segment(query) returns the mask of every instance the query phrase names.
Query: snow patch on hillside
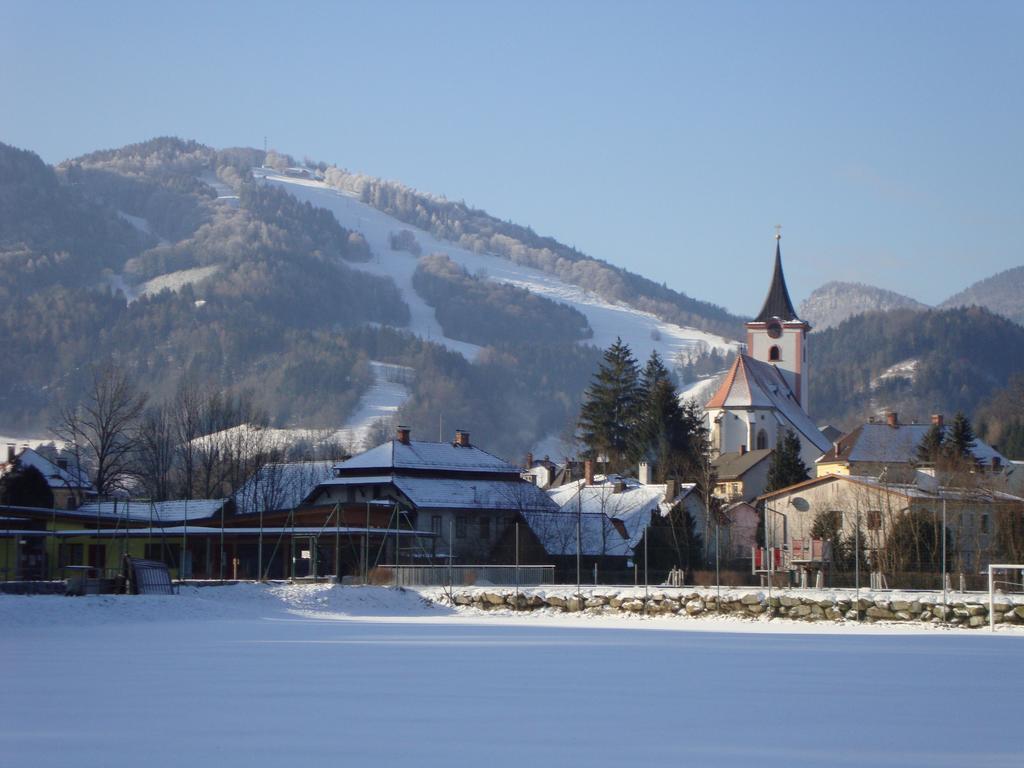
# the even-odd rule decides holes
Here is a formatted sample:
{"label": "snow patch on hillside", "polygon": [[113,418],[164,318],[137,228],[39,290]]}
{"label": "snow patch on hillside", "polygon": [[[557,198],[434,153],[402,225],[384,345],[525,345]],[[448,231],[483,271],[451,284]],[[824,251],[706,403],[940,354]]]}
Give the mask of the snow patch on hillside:
{"label": "snow patch on hillside", "polygon": [[355,447],[370,448],[368,443],[377,424],[382,421],[390,430],[399,409],[410,396],[408,387],[414,375],[414,369],[404,366],[383,363],[374,361],[371,365],[374,375],[374,382],[360,400],[355,410],[338,436],[344,444]]}
{"label": "snow patch on hillside", "polygon": [[920,361],[915,358],[910,358],[899,362],[891,366],[877,376],[872,383],[872,389],[876,388],[886,381],[902,379],[912,383],[916,381],[918,368]]}
{"label": "snow patch on hillside", "polygon": [[374,447],[377,427],[381,423],[390,432],[399,409],[410,396],[409,386],[415,374],[414,369],[406,366],[370,361],[374,381],[360,399],[353,413],[341,428],[275,428],[244,424],[197,438],[195,444],[199,447],[218,445],[236,445],[241,453],[253,455],[269,450],[283,450],[300,443],[307,443],[314,447],[329,445],[340,445],[353,452]]}
{"label": "snow patch on hillside", "polygon": [[212,265],[181,270],[158,276],[147,281],[136,288],[137,295],[142,296],[154,295],[166,289],[176,292],[181,290],[185,285],[197,283],[217,273],[220,268],[218,265]]}
{"label": "snow patch on hillside", "polygon": [[350,266],[394,279],[412,313],[411,328],[417,335],[439,342],[473,360],[480,347],[446,337],[436,319],[434,311],[413,289],[411,280],[417,265],[417,259],[407,252],[390,250],[390,235],[404,229],[412,231],[425,254],[444,253],[471,273],[525,288],[537,294],[573,307],[585,315],[595,335],[588,342],[604,349],[620,337],[641,361],[656,349],[667,363],[673,365],[679,352],[687,352],[702,344],[723,351],[736,350],[737,343],[707,332],[666,322],[651,314],[626,305],[607,301],[599,296],[544,272],[496,256],[472,252],[399,220],[321,182],[280,176],[267,169],[254,169],[254,175],[270,183],[282,186],[299,199],[331,211],[342,226],[363,233],[376,257],[372,262]]}
{"label": "snow patch on hillside", "polygon": [[701,407],[709,400],[721,384],[728,371],[721,371],[721,372],[705,377],[700,378],[695,382],[686,385],[679,391],[679,398],[682,403],[694,398]]}

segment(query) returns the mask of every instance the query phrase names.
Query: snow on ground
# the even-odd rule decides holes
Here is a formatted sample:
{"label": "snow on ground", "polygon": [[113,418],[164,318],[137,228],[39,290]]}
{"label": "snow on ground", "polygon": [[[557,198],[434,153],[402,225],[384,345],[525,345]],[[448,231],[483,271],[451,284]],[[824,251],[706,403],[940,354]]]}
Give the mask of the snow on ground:
{"label": "snow on ground", "polygon": [[173,597],[0,597],[0,652],[4,661],[0,732],[5,764],[40,766],[182,765],[267,766],[314,764],[452,766],[586,765],[846,766],[1017,766],[1022,760],[1017,725],[1024,635],[959,632],[816,632],[814,627],[779,622],[468,615],[425,604],[416,593],[369,587],[239,585],[188,589]]}
{"label": "snow on ground", "polygon": [[721,384],[728,371],[723,371],[716,374],[698,379],[697,381],[686,385],[680,390],[679,397],[681,401],[694,399],[702,406],[710,399]]}
{"label": "snow on ground", "polygon": [[[341,428],[279,428],[257,427],[246,424],[197,438],[196,443],[231,443],[250,446],[255,451],[271,448],[283,449],[302,441],[318,445],[337,442],[353,451],[371,447],[368,443],[378,422],[384,419],[390,431],[393,420],[401,406],[410,395],[407,385],[415,374],[414,368],[375,361],[370,361],[374,381],[360,399],[354,411]],[[242,432],[260,432],[260,439],[238,434]]]}
{"label": "snow on ground", "polygon": [[701,343],[723,351],[736,349],[736,343],[710,333],[665,322],[653,315],[622,304],[615,304],[579,287],[564,282],[552,275],[491,255],[478,254],[437,238],[425,231],[400,221],[360,201],[321,182],[275,175],[265,169],[254,169],[254,174],[285,188],[299,199],[332,211],[342,225],[363,233],[372,249],[376,259],[366,264],[351,264],[355,268],[393,277],[412,313],[411,328],[420,335],[442,343],[472,358],[480,348],[444,336],[432,309],[413,289],[411,279],[417,264],[416,258],[403,251],[391,251],[389,238],[391,233],[406,229],[412,231],[425,254],[444,253],[473,274],[485,274],[488,278],[524,287],[535,293],[574,307],[585,315],[594,333],[590,343],[605,349],[620,335],[640,360],[645,360],[655,348],[669,364],[681,353],[689,351]]}
{"label": "snow on ground", "polygon": [[175,292],[181,290],[186,284],[197,283],[215,274],[220,269],[220,265],[213,265],[190,268],[160,275],[145,282],[136,288],[136,295],[154,295],[165,289]]}
{"label": "snow on ground", "polygon": [[912,383],[916,381],[917,375],[917,371],[920,361],[915,358],[911,358],[899,362],[889,367],[884,371],[878,375],[876,379],[872,381],[871,388],[874,389],[881,385],[884,381],[895,379],[903,379]]}
{"label": "snow on ground", "polygon": [[[46,445],[53,443],[58,447],[63,447],[64,442],[53,437],[44,437],[32,436],[28,437],[22,436],[17,437],[0,435],[0,446],[7,446],[12,445],[16,446],[16,450],[20,451],[24,447],[29,447],[35,449],[42,445]],[[3,460],[6,460],[6,451],[3,455]]]}
{"label": "snow on ground", "polygon": [[371,366],[374,376],[374,382],[360,400],[356,408],[341,431],[341,438],[344,443],[355,447],[373,447],[366,444],[377,422],[383,420],[390,426],[402,404],[409,398],[410,393],[407,385],[414,374],[414,369],[403,366],[372,361]]}

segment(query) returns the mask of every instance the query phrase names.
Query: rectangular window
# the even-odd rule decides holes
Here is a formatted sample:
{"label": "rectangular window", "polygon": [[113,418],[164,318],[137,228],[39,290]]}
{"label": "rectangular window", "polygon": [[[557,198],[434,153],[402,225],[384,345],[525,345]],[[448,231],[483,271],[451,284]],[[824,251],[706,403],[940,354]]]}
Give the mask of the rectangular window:
{"label": "rectangular window", "polygon": [[437,535],[441,535],[442,531],[442,517],[439,515],[434,515],[431,519],[431,529],[433,533]]}
{"label": "rectangular window", "polygon": [[58,558],[60,567],[75,565],[83,565],[83,557],[84,551],[83,544],[79,543],[60,543],[58,550]]}
{"label": "rectangular window", "polygon": [[467,537],[467,517],[461,515],[456,517],[456,538],[462,539]]}
{"label": "rectangular window", "polygon": [[151,560],[162,562],[170,567],[177,568],[179,564],[181,546],[179,542],[155,542],[145,544],[145,558]]}
{"label": "rectangular window", "polygon": [[982,513],[981,517],[980,524],[981,533],[985,534],[989,533],[989,517],[988,513]]}
{"label": "rectangular window", "polygon": [[882,525],[882,518],[881,511],[877,510],[868,510],[866,518],[867,529],[876,531],[881,529]]}
{"label": "rectangular window", "polygon": [[479,517],[479,534],[481,539],[485,540],[489,540],[490,536],[490,518],[486,517]]}
{"label": "rectangular window", "polygon": [[90,544],[88,548],[88,565],[94,568],[102,569],[106,569],[106,546],[99,544]]}

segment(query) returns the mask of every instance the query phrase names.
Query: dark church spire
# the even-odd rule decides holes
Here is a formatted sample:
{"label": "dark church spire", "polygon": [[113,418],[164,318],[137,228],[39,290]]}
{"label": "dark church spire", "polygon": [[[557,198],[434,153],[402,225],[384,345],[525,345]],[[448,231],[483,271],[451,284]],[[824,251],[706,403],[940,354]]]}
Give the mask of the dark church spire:
{"label": "dark church spire", "polygon": [[776,248],[774,270],[770,289],[760,312],[755,318],[755,322],[768,322],[771,318],[776,317],[783,321],[799,320],[791,301],[785,281],[782,267],[780,246],[781,234],[776,233]]}

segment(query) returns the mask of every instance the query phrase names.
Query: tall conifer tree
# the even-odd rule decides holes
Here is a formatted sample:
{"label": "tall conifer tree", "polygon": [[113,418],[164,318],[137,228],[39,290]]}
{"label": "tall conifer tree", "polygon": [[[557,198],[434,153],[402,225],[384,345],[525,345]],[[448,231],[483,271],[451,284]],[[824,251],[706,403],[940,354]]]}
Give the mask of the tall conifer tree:
{"label": "tall conifer tree", "polygon": [[780,438],[773,453],[768,473],[766,491],[774,491],[808,479],[808,469],[800,455],[801,447],[799,439],[790,428],[784,437]]}
{"label": "tall conifer tree", "polygon": [[943,439],[943,428],[936,424],[933,424],[926,433],[919,444],[916,452],[917,458],[920,462],[927,463],[933,463],[937,461],[941,455]]}
{"label": "tall conifer tree", "polygon": [[964,413],[958,411],[943,442],[943,451],[949,459],[973,461],[973,450],[976,441],[974,433],[970,423]]}
{"label": "tall conifer tree", "polygon": [[637,361],[628,346],[619,337],[605,352],[602,362],[585,394],[578,424],[580,438],[586,448],[586,455],[591,459],[606,453],[611,471],[622,471],[627,465],[632,433],[636,426],[641,393]]}

